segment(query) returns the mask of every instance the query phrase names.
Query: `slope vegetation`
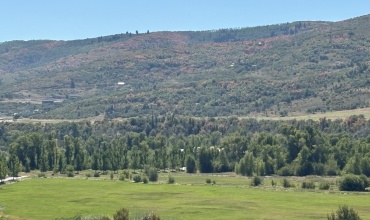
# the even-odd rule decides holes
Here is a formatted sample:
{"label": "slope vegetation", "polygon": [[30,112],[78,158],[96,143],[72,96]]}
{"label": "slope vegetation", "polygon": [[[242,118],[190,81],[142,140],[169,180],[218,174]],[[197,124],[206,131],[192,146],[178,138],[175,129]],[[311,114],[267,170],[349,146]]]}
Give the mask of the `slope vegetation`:
{"label": "slope vegetation", "polygon": [[[72,119],[96,116],[102,114],[109,118],[175,113],[180,115],[216,117],[221,116],[245,116],[258,114],[264,116],[285,116],[300,113],[309,113],[356,109],[369,106],[370,77],[370,41],[367,37],[370,33],[369,15],[338,22],[298,22],[260,27],[196,32],[163,32],[136,34],[127,33],[90,39],[70,41],[13,41],[0,44],[0,89],[1,101],[0,112],[8,115],[18,113],[25,117],[40,118],[67,118]],[[59,100],[55,104],[41,105],[41,100]],[[122,81],[126,85],[117,85]]]}

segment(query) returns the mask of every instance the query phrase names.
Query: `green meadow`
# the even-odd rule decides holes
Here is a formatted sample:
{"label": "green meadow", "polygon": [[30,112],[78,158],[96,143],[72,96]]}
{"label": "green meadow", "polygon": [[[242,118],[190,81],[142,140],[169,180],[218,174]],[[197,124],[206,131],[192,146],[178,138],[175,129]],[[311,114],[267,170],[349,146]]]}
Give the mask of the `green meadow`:
{"label": "green meadow", "polygon": [[[346,204],[354,208],[363,219],[370,219],[370,209],[368,205],[370,201],[370,195],[366,193],[349,193],[332,190],[327,191],[319,190],[312,191],[295,188],[271,187],[270,180],[265,178],[265,186],[259,187],[249,187],[249,179],[235,176],[210,176],[175,174],[176,184],[166,184],[165,180],[167,176],[163,173],[157,183],[144,184],[127,181],[110,180],[106,178],[95,179],[54,177],[50,178],[31,178],[15,183],[0,186],[0,206],[5,219],[51,219],[81,215],[105,215],[112,216],[117,210],[123,207],[130,209],[130,216],[153,210],[163,219],[326,219],[327,214],[337,209],[339,205]],[[214,185],[205,183],[206,178],[217,181]]]}

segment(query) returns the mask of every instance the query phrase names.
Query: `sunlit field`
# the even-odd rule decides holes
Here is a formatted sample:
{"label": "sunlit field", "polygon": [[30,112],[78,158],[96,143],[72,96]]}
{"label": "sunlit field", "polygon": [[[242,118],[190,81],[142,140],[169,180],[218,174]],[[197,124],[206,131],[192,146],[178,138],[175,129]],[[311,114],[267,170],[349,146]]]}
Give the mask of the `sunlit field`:
{"label": "sunlit field", "polygon": [[[293,177],[289,179],[296,186],[292,188],[283,188],[281,182],[283,177],[265,177],[263,186],[256,187],[250,186],[250,178],[236,176],[232,174],[214,175],[193,175],[182,173],[161,173],[158,182],[145,184],[141,183],[134,183],[130,180],[119,181],[116,174],[110,180],[110,175],[102,176],[98,178],[86,178],[82,173],[72,178],[58,177],[39,178],[35,177],[15,183],[0,186],[0,204],[3,214],[10,219],[52,219],[66,217],[93,215],[107,215],[112,217],[116,210],[124,207],[129,209],[132,215],[153,210],[163,219],[325,219],[327,214],[337,209],[339,205],[347,204],[355,209],[363,219],[370,219],[370,209],[367,205],[370,201],[370,195],[366,193],[353,193],[339,192],[335,186],[336,178],[307,177],[303,178]],[[323,181],[329,181],[332,185],[330,190],[305,190],[300,188],[300,184],[304,179],[316,182]],[[175,184],[166,184],[168,174],[175,178]],[[211,184],[206,184],[206,179],[211,179]],[[273,179],[277,186],[270,185]]]}

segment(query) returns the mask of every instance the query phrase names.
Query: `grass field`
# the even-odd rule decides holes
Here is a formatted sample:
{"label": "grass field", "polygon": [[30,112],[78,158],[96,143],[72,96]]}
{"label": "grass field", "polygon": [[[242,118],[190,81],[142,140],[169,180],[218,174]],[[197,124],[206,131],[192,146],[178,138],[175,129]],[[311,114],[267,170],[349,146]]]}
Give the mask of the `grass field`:
{"label": "grass field", "polygon": [[[224,175],[216,176],[190,175],[177,173],[172,175],[176,180],[176,184],[165,184],[168,173],[161,175],[158,183],[143,184],[126,181],[108,180],[108,177],[99,179],[69,178],[33,178],[13,184],[1,185],[0,190],[0,205],[4,215],[18,217],[14,219],[53,219],[63,217],[72,217],[78,215],[91,215],[104,214],[112,216],[115,211],[123,207],[128,208],[132,214],[155,210],[162,219],[325,219],[327,214],[337,209],[339,205],[346,204],[354,208],[363,219],[370,219],[370,209],[368,205],[370,201],[370,193],[346,193],[335,191],[310,191],[298,189],[286,189],[279,186],[275,188],[270,186],[270,179],[265,179],[265,187],[250,187],[248,178]],[[216,181],[215,185],[205,184],[206,177]]]}
{"label": "grass field", "polygon": [[[258,115],[240,116],[237,118],[242,119],[253,118],[261,120],[290,120],[294,119],[299,120],[306,120],[311,119],[316,121],[320,119],[325,117],[332,120],[339,119],[345,119],[353,115],[358,115],[363,114],[366,119],[370,119],[370,108],[363,108],[359,109],[329,112],[312,114],[307,114],[297,113],[293,112],[289,114],[291,116],[282,117],[275,115],[267,117],[262,115]],[[36,119],[22,118],[17,120],[17,122],[28,123],[43,123],[41,124],[49,123],[70,122],[89,121],[93,122],[97,121],[101,121],[104,119],[103,114],[95,117],[85,118],[73,120],[63,119]],[[11,118],[4,116],[1,118],[5,118],[7,122],[14,122]],[[120,118],[116,118],[115,121],[122,121],[126,119]],[[222,116],[218,118],[223,118]]]}
{"label": "grass field", "polygon": [[324,118],[332,120],[340,119],[344,119],[348,118],[353,115],[364,115],[365,118],[368,119],[370,118],[370,108],[359,108],[361,109],[346,110],[340,111],[336,111],[321,113],[310,114],[306,114],[294,112],[290,112],[287,117],[282,117],[273,115],[268,117],[261,115],[242,117],[238,117],[241,118],[253,118],[267,120],[290,120],[294,119],[299,120],[306,120],[311,119],[317,121],[321,118]]}

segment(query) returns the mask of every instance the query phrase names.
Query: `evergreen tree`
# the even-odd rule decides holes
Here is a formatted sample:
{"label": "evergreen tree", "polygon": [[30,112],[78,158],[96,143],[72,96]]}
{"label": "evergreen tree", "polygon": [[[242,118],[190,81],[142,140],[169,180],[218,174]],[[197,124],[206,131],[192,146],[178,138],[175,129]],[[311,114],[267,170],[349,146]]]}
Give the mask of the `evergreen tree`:
{"label": "evergreen tree", "polygon": [[199,153],[198,157],[199,163],[199,171],[202,173],[209,173],[213,172],[213,166],[212,162],[213,160],[213,156],[210,150],[203,147],[201,147]]}
{"label": "evergreen tree", "polygon": [[8,168],[6,164],[6,160],[5,156],[0,155],[0,184],[3,178],[4,180],[8,172]]}
{"label": "evergreen tree", "polygon": [[25,172],[28,172],[26,173],[30,172],[30,160],[27,156],[26,158],[25,167],[24,166]]}
{"label": "evergreen tree", "polygon": [[65,157],[61,154],[60,153],[58,160],[58,171],[61,173],[65,171],[66,170],[66,166]]}
{"label": "evergreen tree", "polygon": [[65,152],[65,156],[67,165],[71,165],[73,160],[74,150],[73,142],[71,138],[67,135],[65,135],[64,138]]}
{"label": "evergreen tree", "polygon": [[196,161],[192,155],[188,155],[186,158],[186,172],[189,173],[196,173],[197,169],[196,168]]}
{"label": "evergreen tree", "polygon": [[99,170],[100,170],[100,158],[98,154],[96,152],[93,156],[92,165],[92,169],[96,171]]}
{"label": "evergreen tree", "polygon": [[21,165],[17,155],[13,154],[11,154],[8,162],[8,166],[10,173],[10,174],[13,178],[18,176],[18,172],[19,173],[21,169]]}
{"label": "evergreen tree", "polygon": [[253,176],[253,172],[255,168],[255,159],[252,152],[248,152],[240,161],[238,165],[239,165],[239,168],[237,169],[235,169],[239,171],[239,174],[246,176]]}
{"label": "evergreen tree", "polygon": [[132,170],[133,168],[134,172],[136,169],[139,169],[140,155],[140,153],[137,146],[134,146],[131,151],[131,161],[130,166]]}
{"label": "evergreen tree", "polygon": [[48,163],[48,159],[46,151],[45,153],[45,148],[43,147],[41,155],[39,165],[40,163],[40,171],[42,172],[46,172],[49,168]]}

